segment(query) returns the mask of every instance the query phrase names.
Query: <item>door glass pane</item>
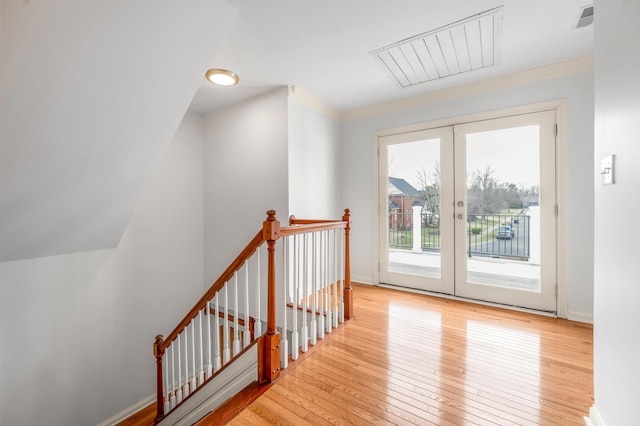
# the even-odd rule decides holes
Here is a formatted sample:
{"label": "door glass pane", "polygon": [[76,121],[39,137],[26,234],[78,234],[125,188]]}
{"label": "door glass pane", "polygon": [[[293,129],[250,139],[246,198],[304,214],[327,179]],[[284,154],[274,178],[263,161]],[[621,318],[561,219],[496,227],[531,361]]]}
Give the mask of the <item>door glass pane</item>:
{"label": "door glass pane", "polygon": [[540,292],[540,154],[540,130],[538,125],[534,125],[468,134],[466,138],[467,216],[466,239],[467,257],[467,281],[475,283],[536,292]]}
{"label": "door glass pane", "polygon": [[441,277],[440,235],[440,138],[390,145],[388,147],[388,247],[389,271],[399,273],[439,278]]}

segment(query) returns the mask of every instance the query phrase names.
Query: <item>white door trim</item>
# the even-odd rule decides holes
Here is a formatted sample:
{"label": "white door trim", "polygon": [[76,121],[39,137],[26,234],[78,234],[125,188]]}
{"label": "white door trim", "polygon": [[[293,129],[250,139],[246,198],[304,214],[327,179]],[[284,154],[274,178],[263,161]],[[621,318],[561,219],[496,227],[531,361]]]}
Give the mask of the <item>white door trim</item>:
{"label": "white door trim", "polygon": [[372,180],[373,184],[372,199],[372,210],[373,214],[372,229],[373,240],[372,251],[372,270],[373,284],[380,285],[380,275],[378,270],[380,259],[378,230],[381,212],[379,204],[378,164],[379,138],[388,135],[425,130],[439,127],[503,117],[551,110],[555,111],[558,130],[556,138],[556,192],[558,208],[557,227],[557,266],[556,270],[558,289],[556,316],[563,318],[567,318],[567,301],[568,289],[566,273],[567,247],[567,201],[566,150],[567,136],[566,129],[567,125],[566,100],[560,99],[550,101],[525,105],[449,118],[396,127],[377,131],[372,134]]}

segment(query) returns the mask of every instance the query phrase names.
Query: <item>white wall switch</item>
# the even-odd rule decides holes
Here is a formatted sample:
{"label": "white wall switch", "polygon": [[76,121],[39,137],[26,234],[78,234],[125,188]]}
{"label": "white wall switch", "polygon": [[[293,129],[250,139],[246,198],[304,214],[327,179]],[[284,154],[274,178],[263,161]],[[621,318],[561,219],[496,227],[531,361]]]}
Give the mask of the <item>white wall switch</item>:
{"label": "white wall switch", "polygon": [[602,178],[602,184],[605,185],[615,184],[614,178],[615,158],[615,153],[601,159],[601,165],[600,174]]}

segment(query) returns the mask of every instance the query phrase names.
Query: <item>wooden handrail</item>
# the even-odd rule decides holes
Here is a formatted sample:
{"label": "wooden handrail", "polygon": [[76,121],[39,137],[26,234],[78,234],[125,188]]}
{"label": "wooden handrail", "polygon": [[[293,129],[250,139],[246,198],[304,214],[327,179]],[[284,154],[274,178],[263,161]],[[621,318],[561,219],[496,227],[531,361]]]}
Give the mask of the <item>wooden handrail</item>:
{"label": "wooden handrail", "polygon": [[290,235],[299,234],[317,231],[346,228],[347,224],[346,222],[341,220],[342,221],[328,221],[320,223],[315,222],[311,222],[306,224],[298,224],[287,227],[281,228],[281,236],[285,236]]}
{"label": "wooden handrail", "polygon": [[260,230],[220,276],[203,295],[173,331],[164,339],[162,335],[157,335],[154,344],[154,354],[157,366],[157,416],[155,420],[156,424],[165,417],[163,402],[163,377],[162,373],[163,363],[162,359],[166,350],[180,334],[199,314],[215,296],[233,277],[245,264],[248,259],[266,242],[268,246],[267,287],[267,329],[264,335],[251,337],[259,340],[258,363],[258,374],[260,382],[271,382],[280,376],[280,334],[277,328],[276,319],[276,270],[275,263],[276,243],[282,236],[337,229],[345,229],[344,264],[344,319],[350,319],[353,314],[352,290],[350,276],[349,240],[351,223],[349,209],[345,209],[345,213],[340,220],[327,220],[297,219],[293,216],[290,217],[290,226],[281,228],[273,210],[267,212],[267,219]]}
{"label": "wooden handrail", "polygon": [[298,225],[313,224],[320,223],[341,222],[342,222],[342,219],[333,220],[311,219],[299,219],[294,216],[294,215],[291,215],[289,219],[289,226]]}
{"label": "wooden handrail", "polygon": [[247,259],[265,242],[263,232],[261,229],[229,266],[198,301],[194,306],[173,331],[164,340],[160,346],[160,348],[163,352],[170,344],[189,323],[193,319],[197,316],[199,311],[205,308],[207,301],[211,300],[217,292],[221,290],[223,287],[244,264]]}

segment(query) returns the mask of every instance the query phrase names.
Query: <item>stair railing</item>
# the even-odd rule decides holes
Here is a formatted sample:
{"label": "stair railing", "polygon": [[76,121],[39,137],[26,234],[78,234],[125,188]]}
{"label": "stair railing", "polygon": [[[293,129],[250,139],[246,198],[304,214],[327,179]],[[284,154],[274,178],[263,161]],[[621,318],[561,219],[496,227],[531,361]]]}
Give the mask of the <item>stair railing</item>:
{"label": "stair railing", "polygon": [[[262,383],[274,381],[288,364],[288,352],[297,360],[299,346],[306,353],[308,342],[312,344],[353,315],[352,290],[350,276],[349,236],[351,227],[350,212],[347,208],[340,220],[307,220],[290,217],[290,226],[281,228],[273,210],[268,212],[262,228],[200,299],[167,338],[157,335],[154,343],[157,383],[157,412],[155,423],[159,422],[186,399],[212,379],[222,369],[254,344],[258,344],[258,380]],[[276,280],[276,242],[283,237],[281,291],[283,295],[278,304]],[[267,254],[266,277],[260,262],[265,241]],[[266,324],[263,324],[263,297],[266,293]],[[312,328],[299,328],[298,323],[306,325],[308,320]],[[279,325],[277,312],[281,312]],[[281,344],[281,330],[284,337]]]}

